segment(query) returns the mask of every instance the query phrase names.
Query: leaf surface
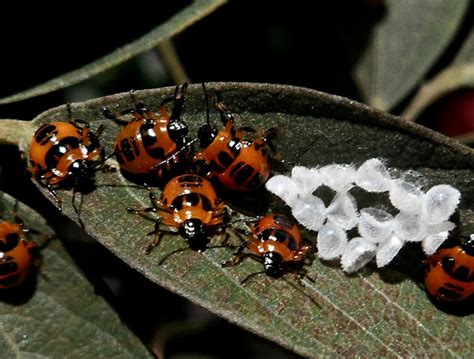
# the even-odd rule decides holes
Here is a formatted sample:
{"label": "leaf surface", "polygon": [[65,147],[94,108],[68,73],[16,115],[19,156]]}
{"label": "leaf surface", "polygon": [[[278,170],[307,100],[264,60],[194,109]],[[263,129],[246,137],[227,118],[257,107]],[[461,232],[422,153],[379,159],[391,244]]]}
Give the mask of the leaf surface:
{"label": "leaf surface", "polygon": [[[338,264],[324,263],[317,259],[308,265],[308,274],[317,280],[313,284],[306,279],[304,289],[289,284],[292,278],[274,280],[263,275],[253,277],[244,286],[239,283],[250,274],[262,270],[260,263],[248,259],[236,267],[222,268],[220,263],[232,257],[232,251],[226,248],[212,249],[199,253],[188,250],[172,255],[160,266],[160,261],[172,251],[187,246],[183,238],[166,235],[159,246],[149,255],[143,255],[142,248],[151,241],[145,234],[153,229],[153,222],[126,212],[125,208],[150,206],[146,190],[132,186],[119,174],[97,174],[97,190],[84,196],[80,215],[88,232],[128,264],[155,282],[226,318],[303,355],[313,357],[340,355],[350,356],[374,354],[386,357],[403,357],[420,355],[465,356],[470,354],[469,342],[474,330],[473,316],[457,317],[442,312],[431,303],[423,290],[407,273],[416,273],[420,267],[404,267],[388,269],[380,272],[371,267],[354,276],[345,276]],[[218,90],[228,108],[237,114],[237,125],[258,128],[275,127],[279,130],[274,141],[278,151],[285,163],[315,166],[337,163],[353,163],[358,165],[372,157],[386,158],[388,166],[400,170],[417,170],[426,188],[439,183],[450,183],[462,191],[461,220],[465,226],[473,226],[474,182],[474,157],[473,150],[425,128],[343,98],[297,87],[260,84],[217,83],[207,85],[211,96]],[[119,94],[73,105],[74,116],[90,121],[93,129],[103,123],[106,127],[102,140],[106,150],[111,151],[120,126],[100,116],[100,110],[104,105],[120,111],[131,107],[129,94]],[[188,90],[183,118],[189,124],[191,137],[196,135],[197,128],[205,123],[205,103],[200,85],[192,85]],[[136,91],[136,97],[155,111],[165,96],[171,96],[173,88]],[[66,107],[62,106],[39,115],[33,122],[35,128],[43,123],[66,118]],[[77,220],[77,216],[70,206],[70,192],[61,191],[67,215]],[[280,201],[269,196],[271,210],[288,211]],[[366,205],[383,205],[387,199],[363,198]],[[243,204],[247,209],[261,205],[259,197],[254,202]],[[215,109],[211,113],[211,122],[221,125]],[[307,238],[314,242],[315,233],[306,233]],[[216,236],[212,243],[220,242]]]}
{"label": "leaf surface", "polygon": [[[2,357],[7,358],[47,357],[58,358],[72,357],[91,358],[103,357],[126,358],[134,357],[141,358],[153,357],[142,344],[125,326],[111,307],[98,295],[71,259],[58,239],[53,239],[41,253],[43,260],[40,272],[36,277],[36,287],[33,281],[16,290],[1,290],[0,295],[0,341]],[[44,234],[53,235],[52,230],[38,214],[26,206],[19,204],[19,215],[24,219],[26,227],[34,229]],[[6,215],[12,210],[15,200],[4,194],[0,200]],[[36,236],[30,235],[30,239],[35,240]],[[11,220],[8,215],[4,218]]]}

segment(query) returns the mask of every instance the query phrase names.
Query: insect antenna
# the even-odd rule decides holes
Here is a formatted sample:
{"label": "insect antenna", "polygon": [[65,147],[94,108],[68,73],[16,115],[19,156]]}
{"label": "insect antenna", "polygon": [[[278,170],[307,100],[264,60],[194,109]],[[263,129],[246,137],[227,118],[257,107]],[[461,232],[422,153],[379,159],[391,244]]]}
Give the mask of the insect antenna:
{"label": "insect antenna", "polygon": [[264,274],[267,272],[264,270],[261,271],[252,273],[246,276],[244,279],[240,281],[240,284],[244,285],[246,282],[252,278],[262,274]]}
{"label": "insect antenna", "polygon": [[278,152],[275,146],[272,141],[276,136],[278,131],[277,128],[273,128],[267,129],[261,137],[264,143],[269,147],[273,154],[277,154]]}
{"label": "insect antenna", "polygon": [[77,187],[75,186],[74,185],[73,192],[71,203],[75,213],[76,213],[78,221],[80,226],[83,230],[85,229],[85,225],[81,218],[80,213],[80,212],[82,208],[83,201],[83,197],[81,194],[80,198],[79,207],[76,206],[76,194],[77,192],[75,188]]}
{"label": "insect antenna", "polygon": [[159,261],[158,265],[160,266],[173,255],[179,253],[183,252],[187,250],[191,250],[192,249],[188,247],[190,246],[185,246],[187,247],[179,248],[177,249],[172,251],[167,254]]}
{"label": "insect antenna", "polygon": [[188,83],[186,81],[181,87],[177,86],[176,85],[175,93],[173,98],[174,102],[173,108],[170,116],[170,120],[175,120],[180,118],[183,109],[185,94],[188,87]]}
{"label": "insect antenna", "polygon": [[111,109],[107,107],[103,107],[100,112],[104,118],[114,121],[117,125],[124,126],[126,125],[130,122],[119,117],[119,116],[128,114],[133,110],[127,110],[123,111],[118,114],[114,113]]}
{"label": "insect antenna", "polygon": [[[304,295],[313,303],[320,309],[322,309],[321,305],[311,296],[302,289],[305,287],[303,283],[299,280],[297,281],[298,285],[297,285],[292,281],[287,280],[284,276],[280,277],[289,285],[293,288],[298,291]],[[314,283],[314,279],[310,278],[309,276],[305,275],[304,277],[309,279],[310,281]]]}
{"label": "insect antenna", "polygon": [[[166,254],[166,256],[162,258],[158,264],[159,265],[161,265],[173,255],[179,253],[181,253],[187,250],[192,250],[188,245],[187,247],[179,248],[170,252],[171,253]],[[214,246],[206,247],[205,250],[223,248],[230,248],[230,246],[228,245],[216,245]],[[175,233],[173,232],[173,234],[177,234]]]}
{"label": "insect antenna", "polygon": [[91,166],[91,170],[93,170],[102,165],[108,160],[114,156],[119,153],[124,152],[124,150],[118,150],[120,151],[115,151],[102,159],[102,160],[96,163],[95,163]]}
{"label": "insect antenna", "polygon": [[66,105],[67,115],[68,113],[68,118],[70,121],[74,120],[73,117],[72,112],[72,108],[70,103],[68,102]]}
{"label": "insect antenna", "polygon": [[206,107],[206,122],[209,127],[210,127],[210,123],[209,106],[209,102],[208,93],[204,82],[201,82],[204,94],[205,101]]}

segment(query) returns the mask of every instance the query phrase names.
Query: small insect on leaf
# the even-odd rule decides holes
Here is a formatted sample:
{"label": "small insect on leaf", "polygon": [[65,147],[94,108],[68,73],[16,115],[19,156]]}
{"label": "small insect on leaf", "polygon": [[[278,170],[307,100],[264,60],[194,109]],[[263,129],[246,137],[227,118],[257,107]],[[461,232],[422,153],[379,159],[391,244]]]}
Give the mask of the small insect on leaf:
{"label": "small insect on leaf", "polygon": [[[264,275],[255,276],[242,285],[240,281],[248,275],[262,270],[262,264],[247,258],[233,268],[222,268],[221,263],[232,258],[234,251],[230,248],[218,248],[201,252],[187,250],[173,254],[160,264],[168,254],[187,246],[180,234],[164,234],[159,245],[147,256],[142,249],[151,242],[148,234],[157,218],[153,212],[148,213],[149,219],[127,213],[126,207],[141,208],[150,206],[149,191],[126,180],[118,170],[113,174],[96,172],[96,191],[84,195],[80,214],[85,226],[85,230],[125,262],[155,282],[242,326],[308,357],[347,355],[414,356],[429,353],[450,356],[465,356],[470,354],[470,347],[465,345],[472,338],[474,327],[473,316],[455,317],[438,310],[411,276],[421,269],[410,263],[391,266],[378,273],[370,267],[353,276],[344,275],[339,266],[316,259],[307,265],[307,275],[315,281],[304,280],[305,290],[319,305],[284,281]],[[424,179],[423,190],[445,183],[459,189],[462,199],[459,205],[460,223],[473,223],[474,189],[468,184],[474,181],[474,155],[473,150],[427,129],[346,99],[302,88],[262,84],[208,83],[206,87],[210,99],[220,92],[220,99],[233,114],[236,128],[278,129],[272,141],[283,165],[292,164],[277,172],[278,162],[273,167],[273,174],[290,175],[290,169],[295,165],[313,168],[336,164],[352,164],[357,168],[371,158],[383,158],[385,165],[396,173],[414,169]],[[104,124],[101,145],[111,154],[121,126],[101,115],[102,108],[107,107],[120,111],[130,109],[130,93],[123,93],[73,105],[74,115],[90,122],[92,129]],[[188,126],[190,139],[197,138],[200,127],[207,123],[206,102],[202,86],[197,84],[187,87],[185,103],[180,117]],[[280,199],[261,189],[251,196],[240,194],[237,199],[245,210],[258,210],[260,217],[270,212],[291,215],[291,210]],[[164,99],[174,95],[175,87],[134,92],[136,99],[153,112],[159,111]],[[386,195],[377,198],[377,193],[351,193],[364,208],[383,208],[390,205]],[[368,175],[350,177],[366,183],[367,188],[384,189],[384,174],[373,163],[368,170],[380,174],[370,183]],[[43,113],[33,121],[38,127],[68,113],[63,106]],[[329,206],[335,193],[325,185],[314,193],[322,200],[321,211]],[[66,191],[58,190],[63,199],[64,213],[77,221],[77,216],[68,200],[72,194]],[[221,112],[209,105],[209,124],[219,124]],[[300,175],[297,190],[308,193],[312,184]],[[351,201],[346,198],[335,214],[341,219],[350,207]],[[303,231],[304,238],[316,244],[316,232]],[[308,222],[318,229],[319,221],[308,218]],[[220,234],[209,237],[211,242],[219,242]],[[255,139],[257,134],[247,133],[248,138]],[[159,199],[161,189],[153,188]],[[231,222],[241,217],[233,213]],[[373,330],[374,323],[384,323]],[[237,238],[227,229],[233,240]],[[347,221],[346,228],[353,225]]]}

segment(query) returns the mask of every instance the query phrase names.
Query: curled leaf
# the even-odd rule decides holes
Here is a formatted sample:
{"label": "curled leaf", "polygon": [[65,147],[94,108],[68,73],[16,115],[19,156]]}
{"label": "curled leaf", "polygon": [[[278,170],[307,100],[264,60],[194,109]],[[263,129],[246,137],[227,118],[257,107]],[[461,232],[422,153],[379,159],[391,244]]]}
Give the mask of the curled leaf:
{"label": "curled leaf", "polygon": [[151,49],[208,15],[225,2],[225,0],[196,0],[164,23],[158,26],[140,38],[85,66],[79,69],[72,71],[50,80],[42,84],[10,96],[0,99],[0,104],[6,104],[21,101],[30,98],[42,95],[65,88],[92,77],[124,62],[141,53]]}

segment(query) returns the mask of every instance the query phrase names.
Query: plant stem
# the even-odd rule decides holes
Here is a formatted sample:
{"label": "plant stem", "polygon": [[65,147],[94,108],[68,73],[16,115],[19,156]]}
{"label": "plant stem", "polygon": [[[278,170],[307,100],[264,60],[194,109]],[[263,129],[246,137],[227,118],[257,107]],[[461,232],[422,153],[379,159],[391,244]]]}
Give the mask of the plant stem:
{"label": "plant stem", "polygon": [[157,49],[162,59],[169,71],[174,83],[179,84],[185,83],[190,81],[188,76],[177,54],[174,46],[172,40],[166,39],[157,45]]}

